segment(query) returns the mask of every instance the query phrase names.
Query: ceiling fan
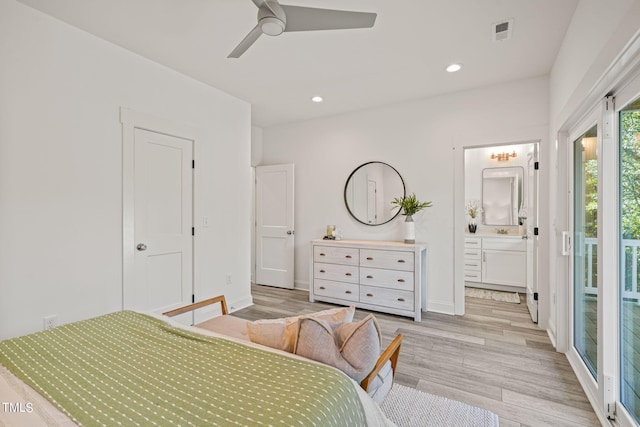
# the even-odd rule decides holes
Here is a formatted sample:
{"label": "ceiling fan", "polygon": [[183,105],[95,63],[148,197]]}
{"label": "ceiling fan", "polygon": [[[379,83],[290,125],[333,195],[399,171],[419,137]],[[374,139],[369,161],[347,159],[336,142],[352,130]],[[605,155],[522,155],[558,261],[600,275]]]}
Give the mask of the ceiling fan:
{"label": "ceiling fan", "polygon": [[324,9],[284,5],[280,5],[277,0],[251,0],[258,8],[258,23],[230,54],[227,58],[239,58],[263,33],[272,36],[277,36],[284,32],[369,28],[373,26],[377,15],[372,13]]}

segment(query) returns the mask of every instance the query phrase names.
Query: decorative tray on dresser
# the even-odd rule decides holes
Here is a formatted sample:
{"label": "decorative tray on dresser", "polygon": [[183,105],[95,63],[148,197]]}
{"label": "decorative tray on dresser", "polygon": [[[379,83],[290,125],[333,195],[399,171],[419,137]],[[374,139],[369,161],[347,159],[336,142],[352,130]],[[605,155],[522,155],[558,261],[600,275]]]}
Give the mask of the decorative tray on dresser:
{"label": "decorative tray on dresser", "polygon": [[319,239],[311,241],[310,291],[309,296],[310,302],[321,301],[344,305],[354,305],[360,308],[411,317],[417,322],[421,322],[421,312],[426,310],[427,305],[426,284],[426,246],[419,244],[407,244],[399,242],[385,241],[339,240],[340,241]]}

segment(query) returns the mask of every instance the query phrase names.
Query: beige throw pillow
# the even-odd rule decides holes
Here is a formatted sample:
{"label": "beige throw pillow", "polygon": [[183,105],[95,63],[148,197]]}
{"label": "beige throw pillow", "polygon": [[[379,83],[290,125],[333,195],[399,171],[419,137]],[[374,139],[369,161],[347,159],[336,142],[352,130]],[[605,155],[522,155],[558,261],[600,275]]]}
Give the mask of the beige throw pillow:
{"label": "beige throw pillow", "polygon": [[352,322],[355,311],[355,306],[330,309],[305,315],[275,319],[265,319],[247,323],[247,330],[250,341],[270,347],[293,353],[296,340],[298,333],[298,323],[300,318],[315,318],[322,319],[330,323],[336,325],[343,322]]}
{"label": "beige throw pillow", "polygon": [[299,319],[298,336],[296,343],[295,354],[333,366],[344,372],[350,377],[359,383],[369,374],[374,367],[381,351],[381,342],[379,326],[374,315],[370,314],[359,322],[349,322],[332,325],[325,320],[314,318]]}

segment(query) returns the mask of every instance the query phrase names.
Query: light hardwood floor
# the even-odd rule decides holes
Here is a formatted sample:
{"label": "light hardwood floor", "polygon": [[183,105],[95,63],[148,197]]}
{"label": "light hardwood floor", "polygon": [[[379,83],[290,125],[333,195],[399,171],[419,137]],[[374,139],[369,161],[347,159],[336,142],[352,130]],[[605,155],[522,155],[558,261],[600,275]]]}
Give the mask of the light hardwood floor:
{"label": "light hardwood floor", "polygon": [[[545,332],[530,321],[525,302],[515,304],[467,297],[465,316],[453,316],[428,312],[423,314],[423,322],[415,323],[412,319],[374,312],[381,328],[384,348],[400,332],[404,337],[395,381],[401,384],[491,410],[499,416],[501,427],[520,426],[596,426],[600,425],[565,356],[554,350]],[[324,303],[308,303],[308,292],[252,285],[254,305],[232,314],[248,320],[275,318],[314,312],[335,306]],[[357,309],[356,319],[362,319],[369,311]]]}

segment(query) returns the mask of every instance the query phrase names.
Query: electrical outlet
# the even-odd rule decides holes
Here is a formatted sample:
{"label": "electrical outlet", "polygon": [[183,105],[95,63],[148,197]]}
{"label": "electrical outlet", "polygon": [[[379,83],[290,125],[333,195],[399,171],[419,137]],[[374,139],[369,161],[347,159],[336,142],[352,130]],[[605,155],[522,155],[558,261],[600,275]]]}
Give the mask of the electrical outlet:
{"label": "electrical outlet", "polygon": [[57,315],[51,315],[43,318],[43,322],[44,326],[43,329],[46,330],[55,328],[57,325]]}
{"label": "electrical outlet", "polygon": [[230,275],[226,275],[226,283],[227,285],[231,285],[232,283],[232,276],[229,274]]}

